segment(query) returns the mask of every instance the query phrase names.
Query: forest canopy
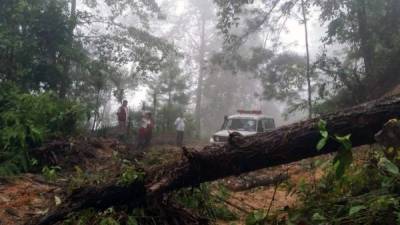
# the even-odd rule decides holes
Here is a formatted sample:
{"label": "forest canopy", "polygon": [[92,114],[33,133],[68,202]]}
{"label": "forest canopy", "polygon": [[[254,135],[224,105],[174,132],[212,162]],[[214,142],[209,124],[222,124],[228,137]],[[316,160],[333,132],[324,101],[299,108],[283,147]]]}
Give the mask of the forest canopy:
{"label": "forest canopy", "polygon": [[[303,66],[288,58],[288,52],[282,51],[280,60],[271,60],[271,54],[261,56],[256,65],[252,64],[251,68],[257,76],[261,78],[266,98],[286,99],[289,103],[289,112],[297,109],[314,108],[309,114],[318,113],[356,104],[369,100],[379,98],[396,87],[399,81],[399,37],[400,33],[398,13],[400,12],[400,3],[395,0],[380,1],[370,0],[338,1],[334,0],[320,1],[316,0],[288,1],[266,1],[216,0],[219,10],[219,19],[218,26],[224,37],[227,49],[235,54],[246,41],[252,41],[252,35],[264,32],[268,33],[266,41],[271,41],[273,48],[280,44],[280,37],[287,27],[286,22],[292,18],[304,26],[306,54]],[[309,45],[317,45],[308,39],[310,22],[311,18],[317,16],[323,31],[321,41],[322,47],[315,57],[310,58],[309,51]],[[308,92],[308,97],[299,96],[299,89]],[[277,92],[275,88],[282,85],[286,87]],[[257,57],[260,50],[255,49],[253,55]],[[284,72],[285,76],[276,76],[277,72]],[[297,72],[292,73],[286,73],[288,68]],[[287,68],[283,70],[282,63]],[[292,80],[294,85],[288,84]]]}

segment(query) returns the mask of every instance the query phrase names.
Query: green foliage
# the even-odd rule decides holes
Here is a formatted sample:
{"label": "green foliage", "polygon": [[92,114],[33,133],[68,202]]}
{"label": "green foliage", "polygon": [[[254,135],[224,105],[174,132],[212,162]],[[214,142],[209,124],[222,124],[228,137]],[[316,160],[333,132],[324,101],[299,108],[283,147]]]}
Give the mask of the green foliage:
{"label": "green foliage", "polygon": [[1,164],[0,169],[0,176],[10,175],[24,171],[27,171],[34,161],[30,160],[28,149],[39,146],[43,140],[51,136],[56,136],[61,135],[65,136],[73,134],[78,131],[82,120],[82,107],[75,103],[64,100],[60,100],[52,94],[30,94],[22,92],[9,83],[0,83],[0,88],[2,91],[0,94],[0,160]]}
{"label": "green foliage", "polygon": [[[320,17],[322,22],[327,25],[327,31],[324,40],[325,44],[334,46],[338,43],[351,45],[352,47],[347,50],[345,57],[328,56],[325,51],[321,56],[317,66],[334,80],[328,84],[337,92],[328,101],[324,106],[329,107],[336,105],[337,107],[353,105],[368,100],[368,96],[380,96],[386,92],[390,91],[398,82],[397,72],[399,63],[398,59],[393,59],[393,57],[398,57],[400,46],[398,40],[400,33],[398,22],[400,21],[396,15],[400,10],[400,4],[396,1],[386,1],[358,0],[348,1],[340,0],[334,2],[333,1],[316,1],[316,6],[320,7],[321,11]],[[356,65],[360,59],[364,61],[363,65]]]}
{"label": "green foliage", "polygon": [[245,220],[245,224],[248,225],[261,225],[265,224],[265,221],[267,217],[266,211],[265,213],[263,210],[256,210],[248,215]]}
{"label": "green foliage", "polygon": [[[79,166],[74,166],[74,172],[69,174],[68,185],[68,192],[72,192],[77,189],[87,186],[94,186],[104,184],[107,182],[114,181],[118,182],[119,185],[128,185],[132,182],[136,180],[140,180],[144,178],[144,174],[135,170],[126,163],[122,162],[123,164],[121,170],[121,175],[116,177],[115,171],[111,170],[92,171],[92,172],[82,170]],[[112,159],[115,160],[120,160],[118,159]],[[117,155],[113,157],[118,157]]]}
{"label": "green foliage", "polygon": [[86,184],[88,183],[88,177],[86,173],[78,166],[74,166],[74,173],[69,180],[69,190],[72,190],[77,189],[82,187]]}
{"label": "green foliage", "polygon": [[322,120],[320,120],[318,124],[318,126],[320,133],[322,137],[318,143],[316,147],[318,151],[322,150],[322,149],[326,144],[329,139],[328,132],[326,126],[327,125],[326,121]]}
{"label": "green foliage", "polygon": [[378,166],[383,169],[387,171],[388,172],[392,173],[394,175],[399,175],[399,169],[396,164],[393,163],[385,157],[381,157],[378,163]]}
{"label": "green foliage", "polygon": [[345,223],[356,224],[395,224],[398,219],[398,213],[400,210],[400,198],[397,194],[400,186],[399,180],[398,165],[392,161],[388,160],[381,149],[370,149],[368,153],[368,160],[362,163],[352,164],[349,170],[344,171],[342,176],[338,179],[337,172],[333,159],[328,167],[320,168],[324,170],[324,175],[318,182],[316,186],[305,182],[296,189],[300,202],[296,207],[288,210],[289,218],[288,224],[297,224],[301,222],[307,224],[341,224]]}
{"label": "green foliage", "polygon": [[87,209],[80,212],[76,214],[71,215],[68,219],[63,222],[64,225],[85,225],[89,224],[96,225],[115,225],[126,224],[130,225],[129,220],[121,219],[121,217],[115,209],[111,207],[106,209],[102,211],[97,211],[93,209]]}
{"label": "green foliage", "polygon": [[71,214],[68,219],[63,222],[64,225],[121,225],[130,225],[149,224],[153,225],[155,224],[159,224],[166,221],[161,220],[165,217],[160,218],[156,217],[151,210],[146,209],[142,208],[136,208],[131,211],[124,207],[120,208],[111,207],[104,210],[99,211],[94,209],[89,209],[83,210],[77,213]]}
{"label": "green foliage", "polygon": [[355,206],[352,206],[349,210],[349,216],[351,216],[358,213],[362,210],[364,210],[367,208],[363,205],[359,205]]}
{"label": "green foliage", "polygon": [[336,170],[336,176],[339,177],[343,176],[344,172],[349,167],[353,160],[353,157],[351,149],[351,145],[350,136],[352,135],[348,135],[341,137],[339,136],[335,136],[335,140],[341,145],[338,152],[333,161],[335,170]]}
{"label": "green foliage", "polygon": [[158,132],[174,131],[174,121],[179,115],[184,113],[185,109],[189,102],[190,97],[189,94],[189,76],[183,73],[182,69],[179,66],[179,62],[180,56],[176,54],[169,54],[165,63],[161,67],[159,73],[150,77],[146,83],[149,88],[148,95],[151,101],[151,109],[154,113],[157,126],[156,128]]}
{"label": "green foliage", "polygon": [[145,174],[146,173],[137,171],[133,166],[127,165],[123,165],[122,173],[117,183],[120,185],[124,186],[128,186],[134,182],[137,181],[143,181],[144,179]]}
{"label": "green foliage", "polygon": [[100,225],[120,225],[120,223],[111,217],[104,217],[106,218],[102,218],[99,224]]}
{"label": "green foliage", "polygon": [[90,224],[90,223],[96,215],[96,213],[94,209],[86,209],[84,210],[83,210],[77,214],[72,216],[64,221],[63,220],[63,225],[83,225]]}
{"label": "green foliage", "polygon": [[[63,0],[5,0],[0,2],[0,82],[13,82],[22,90],[28,93],[41,93],[50,91],[61,98],[76,100],[84,103],[87,109],[88,121],[92,122],[94,131],[104,121],[100,110],[112,97],[112,92],[120,102],[125,95],[125,90],[136,86],[139,79],[143,80],[147,79],[146,73],[158,71],[167,54],[174,51],[172,46],[162,39],[153,35],[148,32],[150,18],[162,17],[157,2],[153,0],[115,1],[106,1],[102,4],[97,4],[98,0],[86,0],[78,4],[78,8],[73,7],[77,1]],[[134,26],[116,21],[127,21],[126,15],[133,16],[141,25]],[[129,64],[133,64],[130,71],[122,68]],[[107,15],[99,15],[98,10],[105,10]],[[97,29],[98,25],[107,27],[107,29]]]}
{"label": "green foliage", "polygon": [[227,221],[237,220],[237,215],[228,209],[226,207],[222,201],[229,195],[227,191],[223,186],[219,187],[219,191],[215,195],[211,193],[209,184],[201,184],[198,188],[186,189],[181,190],[174,194],[174,198],[180,203],[184,206],[190,209],[194,209],[201,215],[213,220],[219,219]]}
{"label": "green foliage", "polygon": [[61,167],[57,166],[53,166],[47,167],[49,166],[44,166],[42,169],[42,173],[46,180],[52,182],[56,181],[56,180],[58,177],[58,171],[62,170],[61,169]]}

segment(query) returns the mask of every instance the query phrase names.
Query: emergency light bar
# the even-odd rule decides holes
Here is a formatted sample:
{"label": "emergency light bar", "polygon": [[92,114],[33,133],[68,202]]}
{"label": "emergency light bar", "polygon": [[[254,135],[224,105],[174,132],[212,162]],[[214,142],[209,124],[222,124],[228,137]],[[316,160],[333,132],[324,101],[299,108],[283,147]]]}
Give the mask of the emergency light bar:
{"label": "emergency light bar", "polygon": [[238,110],[236,111],[240,114],[262,114],[262,111],[260,110]]}

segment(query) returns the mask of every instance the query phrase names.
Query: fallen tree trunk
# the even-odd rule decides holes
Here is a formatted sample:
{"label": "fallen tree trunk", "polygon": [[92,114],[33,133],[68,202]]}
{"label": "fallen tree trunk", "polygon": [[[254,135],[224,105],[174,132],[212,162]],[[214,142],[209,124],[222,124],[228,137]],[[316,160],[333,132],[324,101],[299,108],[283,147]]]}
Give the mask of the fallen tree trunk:
{"label": "fallen tree trunk", "polygon": [[[309,120],[282,127],[268,133],[259,134],[249,137],[242,137],[233,133],[229,139],[229,143],[223,146],[207,146],[202,149],[183,149],[185,157],[181,161],[166,167],[159,172],[150,175],[145,183],[132,185],[136,187],[143,185],[143,191],[138,191],[133,188],[118,189],[116,185],[106,186],[101,189],[97,188],[95,193],[91,194],[88,201],[84,198],[76,199],[73,195],[69,198],[80,202],[69,201],[51,213],[41,221],[40,225],[50,224],[65,217],[70,212],[87,207],[103,208],[106,204],[113,205],[124,203],[142,202],[145,198],[149,199],[183,187],[196,186],[200,183],[219,179],[225,177],[268,167],[284,164],[319,155],[334,152],[339,148],[338,143],[330,140],[322,151],[317,151],[315,147],[320,138],[320,134],[317,125],[320,119],[327,121],[327,128],[330,134],[352,134],[351,139],[353,146],[375,143],[374,136],[382,127],[387,120],[400,116],[400,95],[386,99],[370,102],[338,112],[325,115],[319,118]],[[103,199],[112,199],[114,195],[118,201],[107,201],[105,205]],[[130,197],[124,200],[117,197],[125,195]]]}

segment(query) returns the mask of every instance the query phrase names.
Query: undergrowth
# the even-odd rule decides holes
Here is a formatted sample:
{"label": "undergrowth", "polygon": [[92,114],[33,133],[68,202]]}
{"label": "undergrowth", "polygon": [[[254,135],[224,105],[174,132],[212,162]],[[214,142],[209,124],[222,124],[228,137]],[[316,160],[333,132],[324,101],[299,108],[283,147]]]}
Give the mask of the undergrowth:
{"label": "undergrowth", "polygon": [[189,209],[193,209],[202,216],[208,218],[212,221],[216,221],[218,219],[226,221],[232,221],[238,219],[238,215],[237,215],[232,211],[228,209],[223,201],[229,196],[228,190],[224,187],[222,185],[217,188],[215,194],[211,191],[212,189],[210,185],[205,183],[196,188],[189,188],[180,190],[173,195],[174,199],[185,207]]}
{"label": "undergrowth", "polygon": [[7,176],[26,171],[37,162],[30,157],[29,150],[40,145],[45,139],[51,136],[63,136],[70,135],[77,131],[82,120],[83,107],[73,102],[59,99],[54,95],[50,93],[25,93],[21,91],[13,85],[8,83],[0,83],[0,94],[0,176]]}
{"label": "undergrowth", "polygon": [[400,224],[400,173],[397,165],[387,158],[381,149],[375,149],[370,152],[370,156],[368,162],[358,163],[353,163],[341,178],[337,178],[335,168],[332,162],[324,169],[325,175],[317,183],[315,187],[312,183],[302,182],[296,189],[289,189],[289,193],[297,195],[300,203],[297,207],[287,210],[288,218],[281,221],[275,219],[274,224],[382,224]]}

